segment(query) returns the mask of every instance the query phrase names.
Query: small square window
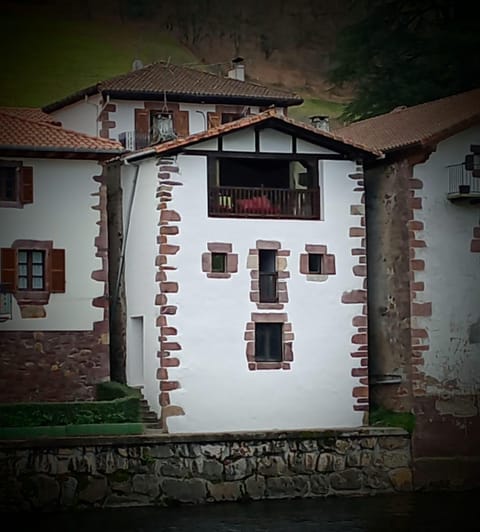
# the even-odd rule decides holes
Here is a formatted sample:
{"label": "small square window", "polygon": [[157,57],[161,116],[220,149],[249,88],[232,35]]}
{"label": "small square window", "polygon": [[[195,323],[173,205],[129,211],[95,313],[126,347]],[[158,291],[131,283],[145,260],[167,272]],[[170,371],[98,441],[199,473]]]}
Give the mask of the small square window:
{"label": "small square window", "polygon": [[283,323],[260,323],[255,323],[255,360],[258,362],[281,362],[283,359]]}
{"label": "small square window", "polygon": [[218,253],[214,252],[211,256],[211,271],[214,273],[224,273],[227,271],[226,268],[226,260],[227,254],[225,253]]}
{"label": "small square window", "polygon": [[324,269],[323,266],[323,258],[324,258],[322,254],[314,253],[309,253],[308,256],[308,269],[309,273],[316,274],[322,274]]}

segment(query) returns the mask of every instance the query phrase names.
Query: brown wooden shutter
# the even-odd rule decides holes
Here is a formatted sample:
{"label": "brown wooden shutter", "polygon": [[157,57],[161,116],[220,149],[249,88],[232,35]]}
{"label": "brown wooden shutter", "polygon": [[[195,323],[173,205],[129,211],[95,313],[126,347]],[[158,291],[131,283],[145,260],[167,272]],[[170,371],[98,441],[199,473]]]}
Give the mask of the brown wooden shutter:
{"label": "brown wooden shutter", "polygon": [[335,260],[335,255],[331,254],[326,254],[324,257],[324,273],[327,274],[334,274],[336,273]]}
{"label": "brown wooden shutter", "polygon": [[189,135],[189,115],[188,111],[175,111],[173,115],[174,130],[178,138],[179,137],[185,137]]}
{"label": "brown wooden shutter", "polygon": [[20,192],[21,190],[20,199],[22,204],[26,204],[33,203],[33,167],[23,166],[20,169]]}
{"label": "brown wooden shutter", "polygon": [[49,263],[50,285],[50,292],[55,293],[65,293],[65,250],[61,249],[52,249],[49,253]]}
{"label": "brown wooden shutter", "polygon": [[221,115],[217,113],[209,112],[207,113],[208,129],[212,128],[217,127],[221,124]]}
{"label": "brown wooden shutter", "polygon": [[149,131],[149,111],[145,109],[135,109],[135,132],[144,135],[148,135]]}
{"label": "brown wooden shutter", "polygon": [[7,285],[7,289],[12,292],[16,290],[16,284],[17,274],[16,269],[17,263],[16,254],[16,250],[12,248],[1,248],[0,261],[1,259],[1,283]]}

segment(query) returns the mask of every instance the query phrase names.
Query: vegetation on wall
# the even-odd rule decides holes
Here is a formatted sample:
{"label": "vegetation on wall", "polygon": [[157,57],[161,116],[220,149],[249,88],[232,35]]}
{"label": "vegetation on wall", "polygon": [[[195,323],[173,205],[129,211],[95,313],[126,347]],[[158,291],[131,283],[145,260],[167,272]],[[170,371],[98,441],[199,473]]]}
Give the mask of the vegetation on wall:
{"label": "vegetation on wall", "polygon": [[413,413],[407,412],[397,412],[380,407],[376,407],[370,412],[369,419],[370,426],[380,426],[399,427],[405,429],[412,435],[415,425],[415,417]]}

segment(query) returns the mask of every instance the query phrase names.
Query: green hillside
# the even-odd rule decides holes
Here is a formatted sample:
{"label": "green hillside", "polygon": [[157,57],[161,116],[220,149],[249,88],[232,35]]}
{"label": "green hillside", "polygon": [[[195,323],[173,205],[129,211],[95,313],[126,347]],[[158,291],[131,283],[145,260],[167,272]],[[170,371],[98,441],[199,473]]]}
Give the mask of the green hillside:
{"label": "green hillside", "polygon": [[0,105],[17,106],[41,106],[109,77],[129,71],[135,58],[139,58],[146,64],[156,61],[169,59],[175,63],[187,63],[198,62],[195,56],[169,36],[158,32],[151,27],[131,22],[115,25],[100,21],[72,20],[38,16],[28,18],[15,14],[2,14],[3,29],[0,33],[0,44],[2,51],[2,79],[0,87]]}
{"label": "green hillside", "polygon": [[[47,10],[34,9],[27,14],[14,11],[2,13],[3,30],[0,34],[0,45],[3,52],[2,79],[0,86],[0,106],[42,106],[108,78],[131,70],[133,61],[138,58],[145,64],[161,60],[169,60],[177,64],[199,64],[200,60],[189,50],[180,44],[169,33],[157,31],[155,23],[135,20],[118,21],[80,18],[76,16],[49,15]],[[300,120],[308,121],[308,116],[316,114],[327,114],[333,119],[342,112],[342,104],[311,97],[298,89],[294,90],[306,99],[304,105],[291,108],[289,115]]]}

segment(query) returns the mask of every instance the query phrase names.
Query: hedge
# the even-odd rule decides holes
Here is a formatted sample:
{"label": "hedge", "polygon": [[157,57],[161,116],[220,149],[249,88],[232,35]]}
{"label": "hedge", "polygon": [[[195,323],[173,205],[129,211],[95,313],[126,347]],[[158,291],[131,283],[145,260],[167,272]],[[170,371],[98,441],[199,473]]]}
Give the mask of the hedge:
{"label": "hedge", "polygon": [[130,396],[118,398],[108,401],[94,401],[46,403],[13,403],[0,405],[0,427],[19,427],[73,425],[100,423],[135,423],[140,422],[140,406],[139,397]]}
{"label": "hedge", "polygon": [[140,398],[141,394],[139,390],[131,387],[125,384],[113,381],[109,381],[105,382],[99,383],[96,386],[96,399],[100,401],[107,401],[123,397],[135,397]]}

